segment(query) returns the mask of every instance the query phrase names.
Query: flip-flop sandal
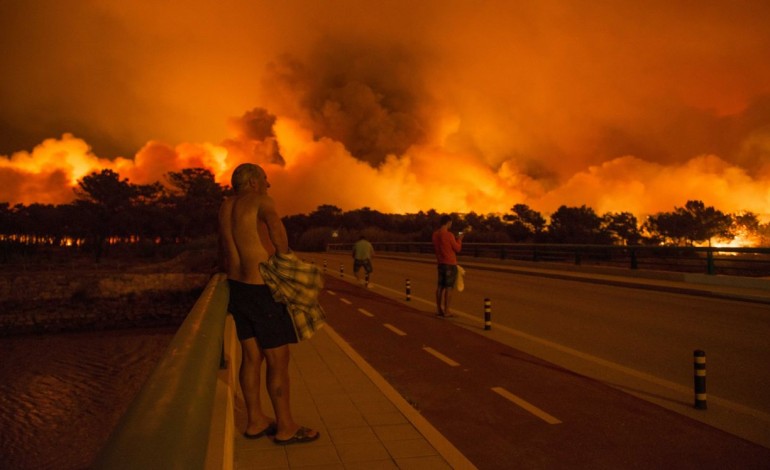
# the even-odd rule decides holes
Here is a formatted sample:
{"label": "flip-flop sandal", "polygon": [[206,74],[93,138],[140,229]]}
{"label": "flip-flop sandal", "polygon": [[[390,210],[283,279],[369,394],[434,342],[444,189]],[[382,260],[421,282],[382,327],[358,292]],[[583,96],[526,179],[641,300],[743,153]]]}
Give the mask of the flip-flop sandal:
{"label": "flip-flop sandal", "polygon": [[291,437],[287,439],[283,440],[275,438],[274,439],[275,444],[280,445],[286,445],[311,442],[317,440],[320,436],[320,432],[317,431],[315,435],[310,435],[311,429],[304,427],[300,427],[295,434]]}
{"label": "flip-flop sandal", "polygon": [[274,436],[277,432],[277,426],[274,422],[269,424],[266,428],[259,432],[254,434],[251,434],[247,432],[244,432],[244,436],[249,439],[257,439],[266,436]]}

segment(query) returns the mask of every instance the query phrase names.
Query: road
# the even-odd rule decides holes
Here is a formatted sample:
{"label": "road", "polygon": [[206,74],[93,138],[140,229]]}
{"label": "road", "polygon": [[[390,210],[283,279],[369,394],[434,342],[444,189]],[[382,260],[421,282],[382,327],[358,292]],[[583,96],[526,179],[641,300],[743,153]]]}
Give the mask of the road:
{"label": "road", "polygon": [[[592,283],[480,269],[466,268],[465,291],[454,295],[453,308],[458,317],[453,323],[554,364],[613,386],[660,405],[770,448],[770,329],[770,305]],[[405,280],[409,279],[411,287],[411,306],[426,312],[434,311],[435,267],[430,263],[376,258],[372,292],[403,301],[405,297]],[[709,410],[693,409],[693,352],[696,348],[706,351]],[[350,281],[352,264],[348,255],[325,254],[302,254],[320,265],[326,260],[328,274],[337,278],[341,263],[344,269],[343,280]],[[485,332],[482,328],[484,298],[490,298],[492,305],[492,331]]]}

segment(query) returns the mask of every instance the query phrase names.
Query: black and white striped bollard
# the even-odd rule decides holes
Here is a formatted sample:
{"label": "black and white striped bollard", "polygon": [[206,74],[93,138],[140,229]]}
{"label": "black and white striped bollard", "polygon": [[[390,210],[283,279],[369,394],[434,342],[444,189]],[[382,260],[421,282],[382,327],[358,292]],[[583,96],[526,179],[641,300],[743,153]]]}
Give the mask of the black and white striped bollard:
{"label": "black and white striped bollard", "polygon": [[323,264],[323,272],[326,273],[327,271],[327,260],[324,259]]}
{"label": "black and white striped bollard", "polygon": [[406,297],[406,301],[410,301],[411,299],[411,286],[410,279],[407,278],[406,281],[405,285]]}
{"label": "black and white striped bollard", "polygon": [[484,298],[484,330],[491,330],[491,300],[488,298]]}
{"label": "black and white striped bollard", "polygon": [[344,276],[344,265],[342,264],[340,264],[340,268],[339,272],[340,274],[340,278],[343,278]]}
{"label": "black and white striped bollard", "polygon": [[702,350],[694,350],[694,391],[695,397],[694,404],[695,408],[704,410],[707,409],[706,378],[706,353]]}

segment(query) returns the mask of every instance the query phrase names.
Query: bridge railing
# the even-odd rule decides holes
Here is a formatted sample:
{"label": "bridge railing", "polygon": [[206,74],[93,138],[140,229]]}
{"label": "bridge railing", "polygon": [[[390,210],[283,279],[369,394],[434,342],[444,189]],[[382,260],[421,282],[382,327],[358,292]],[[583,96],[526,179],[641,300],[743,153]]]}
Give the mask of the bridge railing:
{"label": "bridge railing", "polygon": [[[227,306],[229,293],[225,275],[220,273],[213,276],[172,340],[162,358],[132,403],[106,444],[97,457],[94,468],[111,469],[181,469],[232,468],[233,419],[231,386],[233,377],[232,364],[229,371],[223,367],[228,354],[232,358],[232,349],[224,350],[226,335],[232,325],[226,323]],[[228,412],[217,408],[224,404]]]}
{"label": "bridge railing", "polygon": [[[460,258],[479,258],[520,261],[566,263],[580,265],[592,265],[654,270],[759,277],[770,276],[770,247],[699,247],[595,245],[561,244],[470,243],[464,243]],[[376,252],[384,253],[433,254],[433,247],[430,242],[372,242]],[[331,252],[350,252],[354,243],[331,243],[327,249]]]}

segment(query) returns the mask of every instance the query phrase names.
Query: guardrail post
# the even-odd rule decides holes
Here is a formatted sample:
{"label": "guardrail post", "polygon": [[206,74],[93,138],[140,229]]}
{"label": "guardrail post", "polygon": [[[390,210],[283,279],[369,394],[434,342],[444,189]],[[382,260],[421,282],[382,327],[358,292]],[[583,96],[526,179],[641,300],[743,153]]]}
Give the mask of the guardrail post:
{"label": "guardrail post", "polygon": [[713,252],[711,248],[709,248],[707,252],[707,274],[712,275],[716,274],[715,273],[715,268],[714,263]]}
{"label": "guardrail post", "polygon": [[630,252],[630,268],[633,269],[638,269],[638,262],[635,249],[631,249]]}
{"label": "guardrail post", "polygon": [[491,330],[491,300],[488,298],[484,298],[484,330]]}
{"label": "guardrail post", "polygon": [[340,264],[339,274],[341,279],[342,278],[344,277],[344,265],[342,264]]}
{"label": "guardrail post", "polygon": [[576,249],[575,254],[575,265],[581,265],[582,260],[581,257],[581,251],[578,249]]}
{"label": "guardrail post", "polygon": [[695,399],[694,404],[695,408],[704,410],[707,409],[706,378],[706,353],[702,350],[694,350],[694,389]]}
{"label": "guardrail post", "polygon": [[411,299],[411,286],[410,279],[407,278],[405,282],[405,289],[406,297],[406,301],[410,301]]}

